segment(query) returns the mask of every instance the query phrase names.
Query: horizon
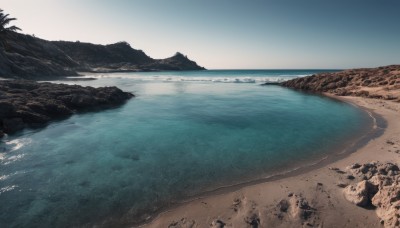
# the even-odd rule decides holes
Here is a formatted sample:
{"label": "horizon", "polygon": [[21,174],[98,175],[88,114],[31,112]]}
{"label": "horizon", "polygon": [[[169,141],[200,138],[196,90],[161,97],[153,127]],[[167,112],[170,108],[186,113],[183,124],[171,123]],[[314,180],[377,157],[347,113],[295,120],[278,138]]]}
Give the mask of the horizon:
{"label": "horizon", "polygon": [[298,1],[256,1],[252,2],[238,1],[217,1],[187,2],[180,0],[166,2],[154,0],[145,2],[120,0],[111,2],[89,0],[82,2],[75,0],[69,1],[63,0],[55,2],[48,0],[29,1],[17,0],[5,0],[1,7],[11,17],[18,18],[12,23],[22,29],[21,33],[32,35],[43,39],[87,42],[104,45],[124,41],[128,42],[132,48],[144,51],[149,56],[155,59],[167,58],[179,51],[201,66],[211,70],[293,70],[369,68],[400,63],[400,31],[395,29],[400,18],[400,14],[396,12],[400,5],[398,1],[390,0],[379,2],[370,0],[364,1],[339,1],[322,3],[316,0]]}

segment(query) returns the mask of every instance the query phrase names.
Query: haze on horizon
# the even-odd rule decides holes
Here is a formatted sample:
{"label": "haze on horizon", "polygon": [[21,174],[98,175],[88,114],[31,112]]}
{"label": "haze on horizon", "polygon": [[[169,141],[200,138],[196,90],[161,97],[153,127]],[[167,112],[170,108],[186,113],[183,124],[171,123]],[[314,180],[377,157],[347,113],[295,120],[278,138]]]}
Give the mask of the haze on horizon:
{"label": "haze on horizon", "polygon": [[336,69],[360,67],[372,67],[393,64],[400,64],[400,32],[398,28],[400,20],[400,0],[355,0],[351,1],[339,0],[335,1],[313,0],[275,0],[267,1],[223,0],[215,1],[209,0],[197,1],[173,0],[169,1],[157,0],[138,1],[120,0],[109,1],[103,0],[37,0],[33,1],[19,0],[1,0],[0,8],[19,20],[13,23],[22,29],[22,33],[31,34],[44,39],[77,41],[104,44],[126,41],[135,49],[140,49],[153,58],[163,58],[171,56],[178,51],[183,53],[200,65],[210,69]]}

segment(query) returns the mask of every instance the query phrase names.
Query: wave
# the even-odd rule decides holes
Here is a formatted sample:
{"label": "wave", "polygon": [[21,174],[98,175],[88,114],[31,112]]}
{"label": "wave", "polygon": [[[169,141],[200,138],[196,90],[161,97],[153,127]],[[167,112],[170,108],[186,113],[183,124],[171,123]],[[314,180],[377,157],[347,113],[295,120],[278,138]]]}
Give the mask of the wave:
{"label": "wave", "polygon": [[18,185],[12,185],[8,186],[5,187],[1,188],[0,189],[0,195],[3,193],[14,190],[14,189],[18,187]]}
{"label": "wave", "polygon": [[307,74],[301,75],[290,75],[268,76],[186,76],[164,75],[144,75],[122,74],[116,74],[95,74],[77,77],[68,77],[71,79],[80,79],[95,78],[99,79],[104,78],[130,79],[138,81],[150,81],[173,82],[201,82],[208,83],[206,82],[215,83],[265,83],[272,82],[277,83],[282,82],[296,78],[301,77],[307,76]]}
{"label": "wave", "polygon": [[31,143],[32,140],[29,138],[22,138],[18,139],[15,139],[10,141],[6,141],[5,144],[5,150],[8,152],[12,152],[18,150],[23,147],[30,143]]}

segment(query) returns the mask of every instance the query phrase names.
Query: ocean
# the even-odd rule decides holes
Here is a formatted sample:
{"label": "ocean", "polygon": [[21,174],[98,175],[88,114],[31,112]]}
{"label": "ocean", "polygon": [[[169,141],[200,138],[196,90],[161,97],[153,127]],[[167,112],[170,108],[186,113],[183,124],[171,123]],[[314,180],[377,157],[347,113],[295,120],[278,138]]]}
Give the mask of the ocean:
{"label": "ocean", "polygon": [[78,84],[86,86],[116,86],[137,96],[119,107],[96,112],[78,113],[67,119],[55,121],[40,129],[28,129],[0,140],[0,227],[62,227],[102,225],[113,226],[125,226],[144,221],[163,209],[188,199],[219,189],[259,180],[313,164],[343,151],[344,146],[367,131],[372,123],[367,113],[349,104],[323,96],[300,92],[274,85],[260,86],[266,82],[278,82],[329,70],[212,70],[191,72],[160,72],[89,74],[83,77],[93,77],[98,80],[78,81],[57,81],[57,83]]}

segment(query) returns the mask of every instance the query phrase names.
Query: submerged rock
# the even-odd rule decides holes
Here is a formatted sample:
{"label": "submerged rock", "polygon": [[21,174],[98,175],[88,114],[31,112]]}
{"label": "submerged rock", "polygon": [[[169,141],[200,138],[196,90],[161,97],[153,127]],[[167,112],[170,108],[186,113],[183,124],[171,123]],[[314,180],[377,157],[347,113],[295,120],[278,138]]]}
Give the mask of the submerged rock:
{"label": "submerged rock", "polygon": [[5,80],[0,82],[0,131],[6,133],[14,133],[29,125],[46,123],[53,119],[66,117],[78,111],[91,110],[99,108],[103,108],[110,107],[121,104],[135,95],[125,92],[115,87],[103,87],[99,88],[85,87],[75,85],[71,85],[47,83],[40,83],[32,81],[22,80]]}

